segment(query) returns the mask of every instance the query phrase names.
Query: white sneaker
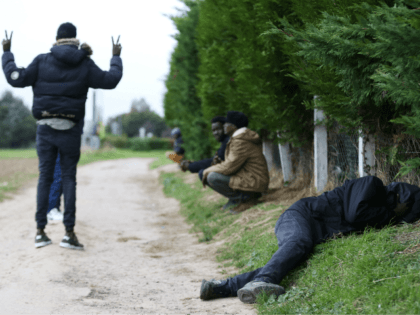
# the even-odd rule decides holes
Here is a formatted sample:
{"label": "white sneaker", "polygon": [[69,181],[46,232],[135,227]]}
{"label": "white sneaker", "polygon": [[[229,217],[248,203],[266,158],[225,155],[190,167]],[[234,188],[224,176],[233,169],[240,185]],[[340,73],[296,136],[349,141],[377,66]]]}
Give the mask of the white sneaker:
{"label": "white sneaker", "polygon": [[57,208],[53,208],[47,215],[48,222],[49,221],[63,221],[63,213],[58,210]]}

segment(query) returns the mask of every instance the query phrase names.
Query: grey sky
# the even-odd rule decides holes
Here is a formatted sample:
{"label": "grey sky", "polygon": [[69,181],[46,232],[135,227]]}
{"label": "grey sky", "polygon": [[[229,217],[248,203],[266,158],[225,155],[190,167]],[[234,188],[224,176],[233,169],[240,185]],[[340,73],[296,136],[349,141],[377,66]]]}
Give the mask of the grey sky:
{"label": "grey sky", "polygon": [[[72,22],[77,28],[77,37],[81,43],[86,42],[93,48],[92,58],[101,69],[108,70],[112,53],[112,47],[111,36],[117,37],[121,35],[120,41],[123,47],[121,55],[123,62],[123,77],[116,89],[110,91],[106,90],[96,90],[99,105],[103,107],[103,113],[105,122],[109,117],[129,111],[132,100],[143,97],[159,115],[163,116],[163,97],[165,92],[164,79],[169,70],[169,59],[177,42],[170,36],[176,33],[176,29],[170,19],[162,14],[177,14],[176,8],[184,8],[183,3],[177,0],[139,0],[133,1],[123,0],[117,1],[81,0],[65,1],[39,0],[15,0],[2,3],[2,16],[0,20],[0,39],[4,38],[4,30],[13,31],[12,50],[18,67],[27,67],[38,54],[47,53],[54,43],[57,29],[60,24],[66,22]],[[27,106],[32,107],[32,87],[22,89],[10,87],[3,74],[0,74],[0,91],[1,95],[6,89],[12,90],[13,94],[22,98]],[[92,119],[92,89],[90,89],[86,106],[86,119]]]}

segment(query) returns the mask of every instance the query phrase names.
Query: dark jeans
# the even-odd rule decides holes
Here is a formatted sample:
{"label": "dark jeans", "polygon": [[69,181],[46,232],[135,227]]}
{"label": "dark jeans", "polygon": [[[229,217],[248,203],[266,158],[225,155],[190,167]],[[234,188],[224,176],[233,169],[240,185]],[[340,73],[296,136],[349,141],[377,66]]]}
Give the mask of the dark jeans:
{"label": "dark jeans", "polygon": [[[245,199],[249,197],[254,193],[248,192],[243,191],[235,190],[229,187],[230,176],[229,176],[214,172],[208,173],[207,180],[208,186],[220,194],[228,198],[234,202],[238,201]],[[202,172],[200,170],[199,177],[201,172],[201,179],[202,177]]]}
{"label": "dark jeans", "polygon": [[37,135],[36,139],[39,162],[39,178],[37,196],[37,209],[35,218],[37,223],[37,228],[45,228],[47,221],[47,213],[49,202],[50,187],[53,182],[54,171],[58,152],[60,153],[60,163],[62,175],[62,186],[64,197],[64,206],[65,210],[63,222],[67,230],[72,230],[75,224],[75,214],[76,210],[75,206],[76,198],[76,167],[80,157],[81,134],[79,124],[68,130],[56,130],[46,125],[41,125],[37,127]]}
{"label": "dark jeans", "polygon": [[294,210],[286,210],[280,217],[277,222],[275,228],[275,233],[278,240],[278,249],[274,254],[267,264],[263,267],[250,272],[238,275],[232,278],[227,279],[226,287],[230,290],[233,296],[237,296],[237,291],[253,280],[261,281],[275,284],[279,284],[286,274],[302,261],[308,257],[314,246],[311,224],[309,219],[298,211]]}

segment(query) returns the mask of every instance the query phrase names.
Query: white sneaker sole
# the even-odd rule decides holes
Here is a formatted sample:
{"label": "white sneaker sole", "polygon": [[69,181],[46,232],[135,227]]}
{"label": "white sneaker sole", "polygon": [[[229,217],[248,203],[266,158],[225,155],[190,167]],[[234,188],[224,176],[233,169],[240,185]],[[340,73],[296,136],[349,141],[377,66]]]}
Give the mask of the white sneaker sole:
{"label": "white sneaker sole", "polygon": [[35,244],[35,248],[45,247],[46,246],[52,244],[52,241],[44,241],[46,242],[36,243]]}
{"label": "white sneaker sole", "polygon": [[76,250],[84,250],[84,247],[78,247],[67,243],[61,242],[60,243],[60,247]]}
{"label": "white sneaker sole", "polygon": [[244,303],[248,304],[252,304],[256,303],[257,297],[260,294],[264,291],[269,297],[273,294],[274,294],[276,298],[280,295],[284,294],[285,292],[283,288],[283,287],[271,284],[267,284],[266,286],[261,286],[250,288],[245,287],[239,290],[238,289],[237,295],[238,293],[238,298]]}

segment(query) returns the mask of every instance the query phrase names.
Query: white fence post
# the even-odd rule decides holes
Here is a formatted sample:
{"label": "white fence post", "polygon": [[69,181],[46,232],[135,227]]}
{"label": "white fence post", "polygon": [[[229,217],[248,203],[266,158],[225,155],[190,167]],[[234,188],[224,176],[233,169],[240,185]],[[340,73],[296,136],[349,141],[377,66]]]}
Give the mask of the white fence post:
{"label": "white fence post", "polygon": [[363,143],[363,137],[359,136],[359,177],[363,177],[367,175],[368,175],[364,170],[365,166],[370,166],[370,175],[375,175],[374,164],[375,166],[375,141],[373,136],[368,134],[367,139],[365,146]]}
{"label": "white fence post", "polygon": [[[327,183],[328,179],[328,156],[327,135],[327,131],[326,126],[320,125],[315,125],[314,136],[314,168],[315,186],[318,191],[322,191],[325,187]],[[314,122],[323,121],[325,117],[322,110],[314,109]],[[314,96],[314,101],[319,97]]]}
{"label": "white fence post", "polygon": [[268,169],[270,172],[273,168],[278,170],[281,168],[280,165],[280,161],[279,148],[274,144],[272,140],[263,139],[263,153],[265,157],[267,162]]}
{"label": "white fence post", "polygon": [[292,177],[292,163],[290,151],[290,145],[288,142],[283,145],[279,144],[279,150],[281,163],[281,167],[283,175],[284,182],[286,182],[291,181]]}

